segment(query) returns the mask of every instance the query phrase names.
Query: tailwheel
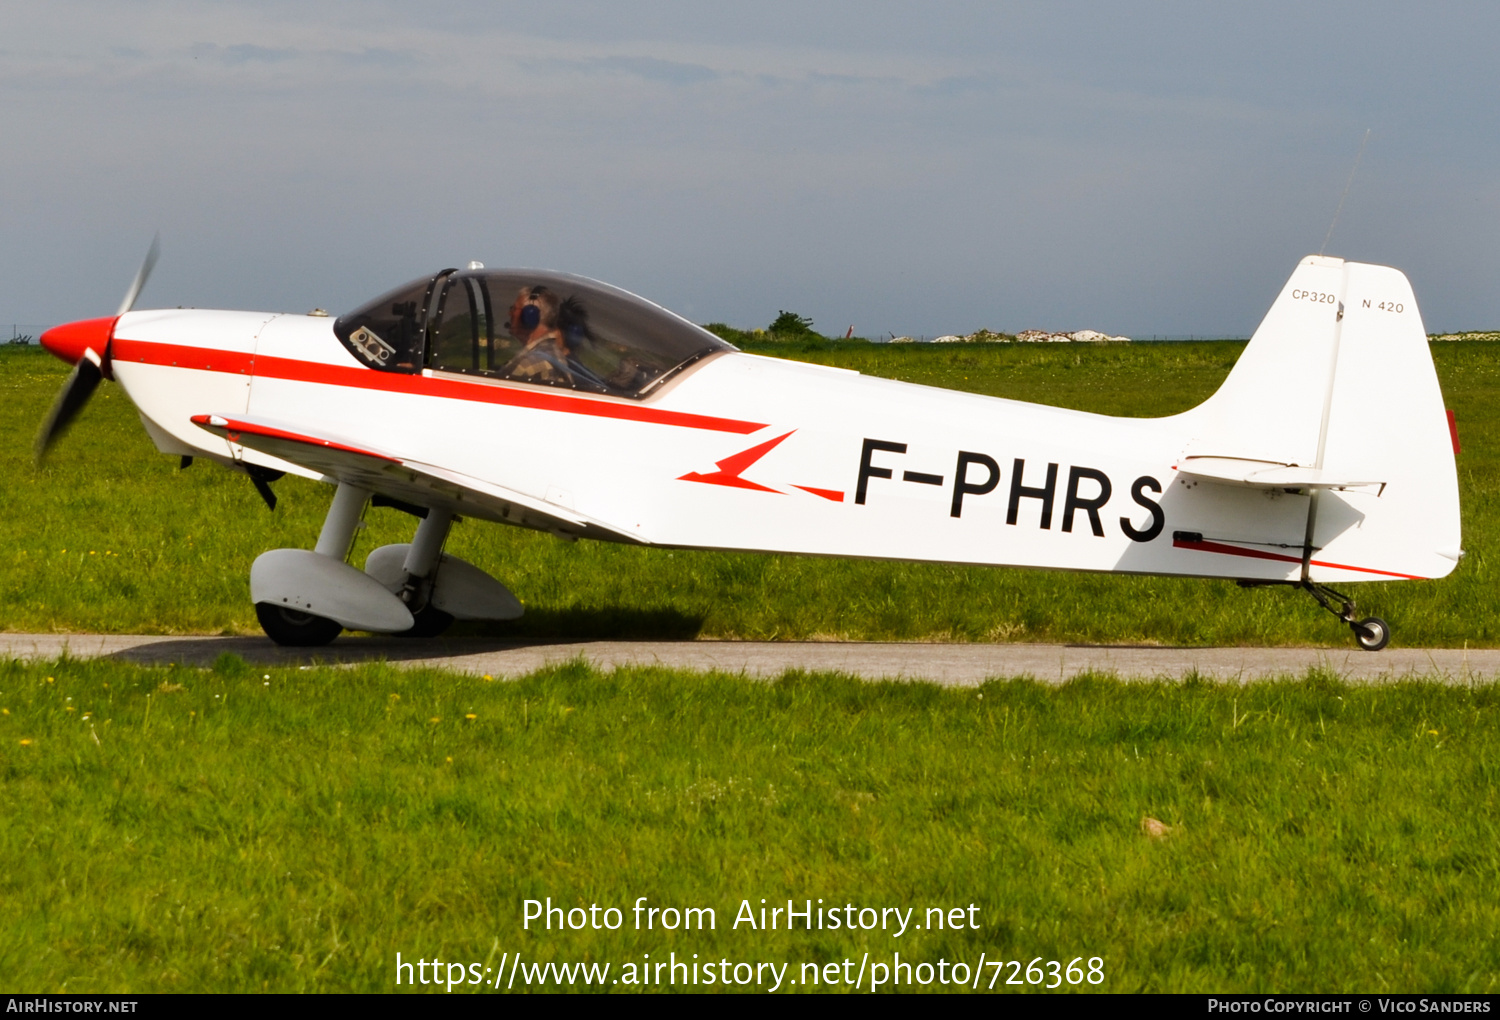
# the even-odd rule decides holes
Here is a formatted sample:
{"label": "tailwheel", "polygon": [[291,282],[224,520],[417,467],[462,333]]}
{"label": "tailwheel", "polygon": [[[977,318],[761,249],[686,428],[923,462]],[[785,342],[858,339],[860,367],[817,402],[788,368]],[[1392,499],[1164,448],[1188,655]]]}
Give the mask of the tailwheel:
{"label": "tailwheel", "polygon": [[1349,625],[1361,649],[1374,652],[1385,648],[1390,639],[1390,628],[1386,621],[1377,617],[1358,618],[1357,608],[1351,598],[1323,585],[1305,579],[1299,583],[1321,606]]}
{"label": "tailwheel", "polygon": [[340,634],[343,628],[338,622],[267,602],[255,603],[256,615],[265,633],[278,645],[296,647],[315,647],[329,644]]}
{"label": "tailwheel", "polygon": [[1370,617],[1350,625],[1356,639],[1362,649],[1369,651],[1379,651],[1387,645],[1390,635],[1389,625],[1383,619],[1376,617]]}

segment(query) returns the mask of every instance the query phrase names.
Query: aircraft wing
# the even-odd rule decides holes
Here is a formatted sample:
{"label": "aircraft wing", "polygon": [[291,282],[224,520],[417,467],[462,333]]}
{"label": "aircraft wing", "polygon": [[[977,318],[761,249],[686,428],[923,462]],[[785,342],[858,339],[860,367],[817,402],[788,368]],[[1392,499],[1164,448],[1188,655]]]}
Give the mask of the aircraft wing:
{"label": "aircraft wing", "polygon": [[641,544],[641,540],[576,512],[476,478],[435,465],[419,462],[329,433],[315,433],[299,425],[262,418],[205,414],[192,416],[192,423],[229,441],[305,467],[337,480],[415,505],[440,507],[453,513],[527,527],[569,537],[584,537]]}

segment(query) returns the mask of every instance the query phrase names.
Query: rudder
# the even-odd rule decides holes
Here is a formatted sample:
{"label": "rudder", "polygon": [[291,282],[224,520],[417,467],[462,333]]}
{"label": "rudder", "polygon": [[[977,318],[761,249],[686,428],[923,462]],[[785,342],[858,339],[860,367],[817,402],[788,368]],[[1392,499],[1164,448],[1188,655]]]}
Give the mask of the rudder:
{"label": "rudder", "polygon": [[1310,578],[1320,581],[1373,579],[1345,568],[1355,564],[1398,577],[1436,578],[1452,572],[1462,554],[1459,506],[1454,444],[1429,344],[1409,281],[1396,268],[1345,262],[1342,317],[1324,427],[1320,439],[1321,468],[1332,476],[1377,478],[1384,484],[1377,489],[1326,489],[1315,499]]}

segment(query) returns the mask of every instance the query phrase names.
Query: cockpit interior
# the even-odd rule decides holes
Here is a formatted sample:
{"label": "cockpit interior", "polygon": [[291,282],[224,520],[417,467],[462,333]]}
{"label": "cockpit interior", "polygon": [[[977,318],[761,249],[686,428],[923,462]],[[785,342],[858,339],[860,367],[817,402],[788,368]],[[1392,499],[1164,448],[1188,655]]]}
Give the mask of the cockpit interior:
{"label": "cockpit interior", "polygon": [[464,270],[448,269],[401,286],[344,315],[334,322],[334,332],[359,362],[376,370],[413,373],[424,368],[637,399],[646,397],[677,372],[713,354],[734,348],[705,330],[640,297],[596,281],[555,272],[535,270],[487,270],[477,267]]}

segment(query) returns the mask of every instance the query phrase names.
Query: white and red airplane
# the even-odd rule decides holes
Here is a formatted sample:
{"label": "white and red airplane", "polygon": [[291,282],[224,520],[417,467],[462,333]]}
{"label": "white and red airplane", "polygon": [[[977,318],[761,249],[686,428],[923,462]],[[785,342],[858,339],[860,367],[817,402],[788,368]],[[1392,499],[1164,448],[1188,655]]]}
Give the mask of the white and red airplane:
{"label": "white and red airplane", "polygon": [[[457,515],[578,537],[647,545],[1201,577],[1300,586],[1351,626],[1361,647],[1384,648],[1390,629],[1327,584],[1446,576],[1462,557],[1453,422],[1445,408],[1412,290],[1401,271],[1321,256],[1303,258],[1220,390],[1193,411],[1158,419],[1117,418],[862,376],[856,372],[747,354],[654,303],[594,280],[542,270],[449,269],[404,285],[342,316],[200,310],[131,311],[155,257],[155,245],[118,315],[54,327],[41,343],[75,367],[37,441],[44,452],[104,377],[124,387],[159,451],[245,471],[274,508],[269,482],[289,472],[338,486],[315,549],[266,551],[251,567],[250,594],[267,635],[281,644],[323,645],[345,629],[435,635],[453,619],[512,619],[522,606],[487,572],[441,551]],[[370,500],[420,516],[412,543],[377,548],[361,570],[346,562],[357,524]]]}

